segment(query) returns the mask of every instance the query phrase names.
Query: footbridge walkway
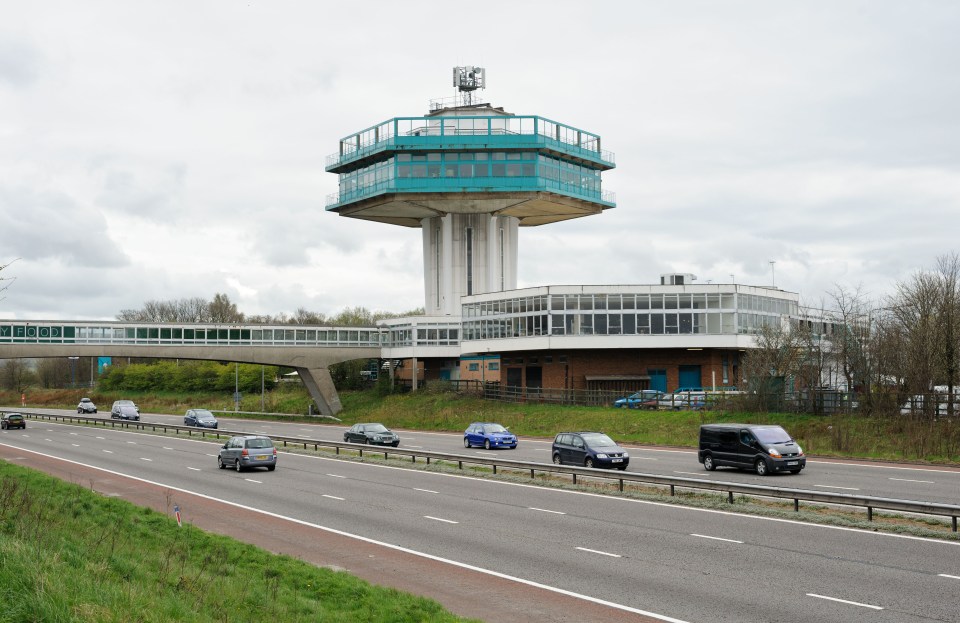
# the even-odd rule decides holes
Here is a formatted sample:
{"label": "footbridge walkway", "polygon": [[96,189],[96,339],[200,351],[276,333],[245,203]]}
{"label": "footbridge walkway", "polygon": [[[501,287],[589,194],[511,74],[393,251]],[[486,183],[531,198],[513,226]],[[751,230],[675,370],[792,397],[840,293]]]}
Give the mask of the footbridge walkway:
{"label": "footbridge walkway", "polygon": [[292,367],[296,369],[322,414],[334,415],[343,409],[329,372],[329,365],[350,360],[381,357],[382,331],[375,327],[328,327],[297,325],[195,324],[143,323],[84,321],[18,321],[0,320],[0,359],[84,356],[97,357],[135,357],[224,361]]}

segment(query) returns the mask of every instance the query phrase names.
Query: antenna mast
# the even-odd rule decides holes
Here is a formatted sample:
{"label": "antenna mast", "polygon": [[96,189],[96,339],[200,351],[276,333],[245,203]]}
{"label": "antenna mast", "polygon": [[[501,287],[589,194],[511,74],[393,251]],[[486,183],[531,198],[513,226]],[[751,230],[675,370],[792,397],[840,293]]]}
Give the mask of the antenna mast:
{"label": "antenna mast", "polygon": [[485,68],[474,66],[465,66],[453,68],[453,86],[457,88],[460,94],[461,105],[466,107],[474,104],[473,90],[481,89],[485,89]]}

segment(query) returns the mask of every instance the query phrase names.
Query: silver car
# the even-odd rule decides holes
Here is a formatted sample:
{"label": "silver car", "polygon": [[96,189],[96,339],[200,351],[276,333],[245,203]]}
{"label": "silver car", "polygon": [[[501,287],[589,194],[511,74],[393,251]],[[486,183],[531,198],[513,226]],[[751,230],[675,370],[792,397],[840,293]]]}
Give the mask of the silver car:
{"label": "silver car", "polygon": [[265,467],[270,471],[275,470],[277,461],[277,452],[272,441],[269,437],[256,435],[234,436],[220,449],[218,457],[218,468],[223,469],[231,467],[239,472],[251,467]]}
{"label": "silver car", "polygon": [[80,401],[77,407],[77,414],[88,413],[97,413],[97,408],[95,404],[89,398],[84,397]]}

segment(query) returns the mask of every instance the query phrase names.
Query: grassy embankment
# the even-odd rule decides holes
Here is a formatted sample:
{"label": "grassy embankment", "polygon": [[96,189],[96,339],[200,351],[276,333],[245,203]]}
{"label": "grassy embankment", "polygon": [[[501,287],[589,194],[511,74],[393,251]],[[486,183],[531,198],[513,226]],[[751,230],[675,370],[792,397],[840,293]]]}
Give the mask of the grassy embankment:
{"label": "grassy embankment", "polygon": [[462,621],[433,601],[373,585],[342,572],[317,567],[287,556],[279,556],[226,537],[208,533],[186,524],[179,529],[174,518],[112,498],[106,498],[75,484],[67,483],[29,469],[0,461],[0,623],[91,621],[141,622],[306,621],[344,621],[435,622]]}
{"label": "grassy embankment", "polygon": [[[473,421],[497,421],[522,436],[553,437],[560,430],[603,430],[618,441],[667,446],[696,447],[699,424],[706,422],[776,423],[782,425],[796,437],[808,454],[823,456],[915,461],[945,464],[960,464],[960,421],[923,422],[901,417],[885,418],[850,415],[821,416],[790,414],[760,414],[719,411],[688,412],[622,410],[609,407],[584,407],[543,404],[515,404],[490,401],[443,392],[428,391],[380,397],[374,391],[341,393],[344,412],[338,415],[345,424],[361,421],[379,421],[390,427],[461,432]],[[88,395],[105,411],[116,398],[133,398],[144,412],[181,413],[188,407],[233,408],[229,395],[218,394],[198,396],[176,394],[104,395],[94,392]],[[304,414],[311,399],[299,385],[284,385],[265,397],[265,412]],[[48,390],[28,392],[26,405],[34,407],[74,408],[83,390]],[[240,411],[260,411],[260,396],[245,396]],[[0,404],[19,404],[19,395],[0,391]]]}

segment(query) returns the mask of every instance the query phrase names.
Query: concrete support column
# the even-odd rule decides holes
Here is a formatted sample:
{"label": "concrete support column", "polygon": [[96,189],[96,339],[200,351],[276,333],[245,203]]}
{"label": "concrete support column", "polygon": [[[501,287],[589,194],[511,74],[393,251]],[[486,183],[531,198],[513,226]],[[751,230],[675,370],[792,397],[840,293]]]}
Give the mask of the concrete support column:
{"label": "concrete support column", "polygon": [[297,371],[299,376],[317,405],[321,414],[325,416],[333,416],[343,410],[341,403],[328,368],[307,368],[297,367]]}
{"label": "concrete support column", "polygon": [[416,357],[412,357],[412,391],[417,391],[418,387],[418,361]]}
{"label": "concrete support column", "polygon": [[499,218],[496,216],[491,216],[488,221],[486,246],[487,244],[487,277],[488,281],[486,291],[489,292],[497,292],[503,290],[503,284],[500,279],[501,275],[501,268],[499,258],[500,251]]}
{"label": "concrete support column", "polygon": [[452,316],[456,305],[457,309],[455,313],[459,315],[459,297],[454,296],[454,274],[453,249],[453,217],[450,213],[442,217],[441,238],[441,245],[442,269],[438,267],[441,272],[442,294],[441,293],[443,314]]}

